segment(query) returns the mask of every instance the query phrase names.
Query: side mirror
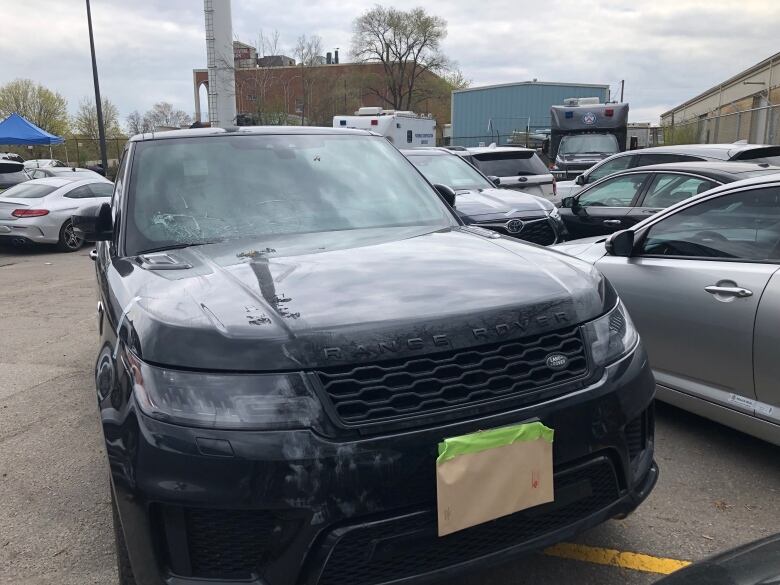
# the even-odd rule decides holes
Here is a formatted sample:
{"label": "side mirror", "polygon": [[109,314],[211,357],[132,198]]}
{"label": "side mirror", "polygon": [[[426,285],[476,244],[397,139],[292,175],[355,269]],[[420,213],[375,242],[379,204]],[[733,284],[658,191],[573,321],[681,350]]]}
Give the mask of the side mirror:
{"label": "side mirror", "polygon": [[495,186],[499,186],[501,183],[501,181],[499,177],[495,176],[488,176],[488,178]]}
{"label": "side mirror", "polygon": [[75,233],[79,236],[90,242],[111,240],[113,233],[113,224],[110,204],[105,202],[101,204],[88,207],[84,209],[77,215],[72,215],[72,223]]}
{"label": "side mirror", "polygon": [[455,191],[450,187],[446,185],[438,184],[434,184],[434,187],[437,191],[445,200],[451,207],[455,207],[456,195]]}
{"label": "side mirror", "polygon": [[576,201],[575,197],[571,196],[567,196],[562,199],[560,207],[565,208],[574,208],[576,205]]}
{"label": "side mirror", "polygon": [[585,185],[586,181],[585,179],[585,175],[581,174],[576,177],[575,182],[577,185],[581,186]]}
{"label": "side mirror", "polygon": [[610,235],[605,243],[606,250],[609,255],[621,257],[630,257],[633,251],[634,245],[634,232],[631,230],[621,230]]}

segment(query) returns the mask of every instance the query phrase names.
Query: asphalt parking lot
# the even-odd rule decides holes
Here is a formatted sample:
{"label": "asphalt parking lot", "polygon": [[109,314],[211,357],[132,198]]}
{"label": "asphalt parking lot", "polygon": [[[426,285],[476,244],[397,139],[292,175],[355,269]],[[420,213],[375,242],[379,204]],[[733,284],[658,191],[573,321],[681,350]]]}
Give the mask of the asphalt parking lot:
{"label": "asphalt parking lot", "polygon": [[[96,351],[94,270],[86,247],[74,254],[60,254],[48,249],[22,250],[0,248],[0,503],[0,583],[74,585],[115,583],[114,552],[106,467],[93,394],[92,369]],[[572,584],[651,583],[683,561],[692,561],[780,530],[780,449],[668,406],[658,405],[656,458],[662,470],[657,488],[635,514],[624,521],[612,521],[580,536],[575,542],[491,570],[448,581],[449,585]]]}

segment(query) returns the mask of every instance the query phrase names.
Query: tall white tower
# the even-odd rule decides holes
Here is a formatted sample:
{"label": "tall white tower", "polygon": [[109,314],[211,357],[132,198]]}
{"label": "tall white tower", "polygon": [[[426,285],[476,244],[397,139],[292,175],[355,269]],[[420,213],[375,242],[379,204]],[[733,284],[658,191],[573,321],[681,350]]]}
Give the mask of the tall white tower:
{"label": "tall white tower", "polygon": [[204,0],[205,25],[207,50],[208,85],[208,108],[210,125],[214,127],[232,127],[236,125],[235,85],[234,60],[232,41],[232,29],[231,0]]}

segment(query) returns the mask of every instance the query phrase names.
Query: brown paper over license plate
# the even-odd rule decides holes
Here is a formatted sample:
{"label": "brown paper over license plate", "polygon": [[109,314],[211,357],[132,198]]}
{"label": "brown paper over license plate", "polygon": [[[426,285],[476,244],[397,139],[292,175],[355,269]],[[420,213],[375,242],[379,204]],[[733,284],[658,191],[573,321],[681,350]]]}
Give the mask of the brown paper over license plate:
{"label": "brown paper over license plate", "polygon": [[553,431],[539,422],[534,422],[495,429],[447,439],[439,445],[436,474],[437,483],[438,535],[442,536],[541,504],[554,501],[552,447]]}

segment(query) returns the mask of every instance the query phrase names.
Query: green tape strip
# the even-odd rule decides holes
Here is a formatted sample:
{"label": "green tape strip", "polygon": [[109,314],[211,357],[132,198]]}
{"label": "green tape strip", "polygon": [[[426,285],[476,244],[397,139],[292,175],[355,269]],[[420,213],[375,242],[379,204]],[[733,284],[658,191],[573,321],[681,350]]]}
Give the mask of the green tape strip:
{"label": "green tape strip", "polygon": [[480,431],[466,435],[446,439],[438,445],[438,452],[437,465],[464,454],[475,453],[521,441],[533,441],[540,438],[552,444],[554,431],[540,422],[534,422],[498,428],[486,431]]}

